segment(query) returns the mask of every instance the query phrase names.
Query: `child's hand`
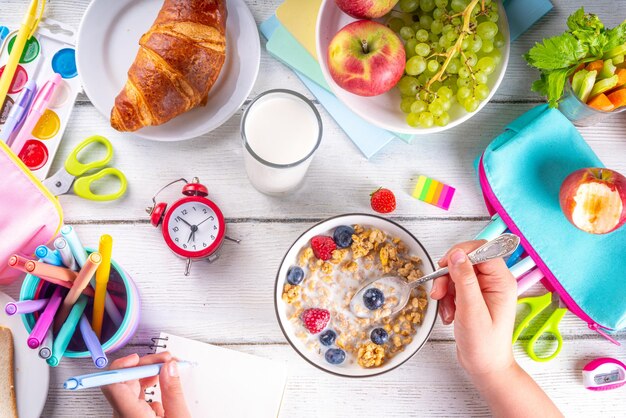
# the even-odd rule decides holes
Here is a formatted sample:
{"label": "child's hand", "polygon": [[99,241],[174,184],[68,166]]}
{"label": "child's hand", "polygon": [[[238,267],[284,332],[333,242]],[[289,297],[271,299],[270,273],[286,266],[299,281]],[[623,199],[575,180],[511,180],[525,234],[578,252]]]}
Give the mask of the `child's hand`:
{"label": "child's hand", "polygon": [[430,296],[440,301],[439,311],[444,324],[455,322],[454,331],[457,347],[457,354],[460,364],[472,377],[495,372],[503,372],[515,364],[511,342],[516,311],[516,282],[503,260],[498,259],[472,266],[466,254],[481,246],[485,241],[473,241],[460,244],[449,250],[439,263],[442,267],[448,266],[451,273],[436,280]]}
{"label": "child's hand", "polygon": [[[102,391],[114,410],[114,417],[127,418],[159,417],[176,418],[191,418],[184,397],[176,362],[168,352],[145,356],[141,358],[135,354],[113,361],[109,368],[112,370],[158,363],[165,363],[161,370],[160,375],[143,379],[114,384],[102,387]],[[159,381],[162,397],[162,403],[156,402],[147,403],[144,399],[144,392],[156,384]]]}

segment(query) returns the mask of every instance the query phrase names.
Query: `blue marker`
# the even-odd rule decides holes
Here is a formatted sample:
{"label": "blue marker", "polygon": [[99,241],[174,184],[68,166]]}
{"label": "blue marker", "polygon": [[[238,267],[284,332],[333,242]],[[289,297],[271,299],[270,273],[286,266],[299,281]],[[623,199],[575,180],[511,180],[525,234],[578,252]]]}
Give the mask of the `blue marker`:
{"label": "blue marker", "polygon": [[36,248],[35,255],[45,263],[57,266],[64,266],[60,255],[57,250],[50,250],[47,246],[41,245]]}
{"label": "blue marker", "polygon": [[489,241],[494,239],[499,236],[507,230],[507,226],[498,214],[494,214],[490,222],[475,238],[477,240],[483,239]]}
{"label": "blue marker", "polygon": [[47,360],[48,364],[53,367],[57,367],[59,364],[69,344],[87,304],[87,296],[81,295],[76,303],[72,308],[68,317],[57,334],[53,342],[51,355]]}
{"label": "blue marker", "polygon": [[27,114],[36,92],[36,82],[32,79],[27,82],[27,83],[12,107],[0,132],[0,140],[8,144],[8,141],[13,133],[17,131],[20,124],[23,121]]}
{"label": "blue marker", "polygon": [[90,353],[95,366],[98,368],[103,368],[107,366],[108,360],[99,341],[88,320],[84,314],[83,314],[80,320],[79,327],[81,333],[84,341]]}
{"label": "blue marker", "polygon": [[529,255],[523,259],[511,267],[510,266],[510,270],[513,276],[517,279],[521,277],[524,274],[528,272],[536,266],[534,261]]}
{"label": "blue marker", "polygon": [[5,26],[0,26],[0,45],[8,35],[10,32],[9,28],[8,28]]}
{"label": "blue marker", "polygon": [[506,261],[506,265],[510,268],[517,263],[520,259],[525,250],[524,249],[522,245],[520,244],[517,248],[509,257]]}

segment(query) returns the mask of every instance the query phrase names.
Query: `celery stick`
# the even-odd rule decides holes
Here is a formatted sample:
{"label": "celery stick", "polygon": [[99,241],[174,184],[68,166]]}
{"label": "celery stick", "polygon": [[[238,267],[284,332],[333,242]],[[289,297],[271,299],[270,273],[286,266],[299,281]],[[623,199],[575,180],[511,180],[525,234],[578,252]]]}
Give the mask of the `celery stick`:
{"label": "celery stick", "polygon": [[613,63],[612,59],[608,59],[604,61],[603,67],[598,77],[600,79],[604,79],[612,77],[615,73],[616,69],[615,65]]}
{"label": "celery stick", "polygon": [[618,65],[624,63],[625,57],[623,54],[619,54],[621,55],[617,55],[612,58],[613,64]]}
{"label": "celery stick", "polygon": [[597,73],[598,72],[594,70],[587,73],[581,83],[580,87],[576,93],[578,97],[582,102],[586,103],[594,86],[596,79]]}
{"label": "celery stick", "polygon": [[590,97],[593,97],[601,93],[603,93],[611,89],[616,86],[619,80],[618,74],[613,76],[599,81],[593,86],[593,88],[591,91]]}
{"label": "celery stick", "polygon": [[574,75],[572,79],[571,85],[573,92],[577,93],[579,90],[585,77],[586,77],[589,72],[589,71],[582,69],[577,72]]}
{"label": "celery stick", "polygon": [[615,47],[608,51],[603,55],[603,59],[609,59],[614,57],[618,55],[622,55],[626,54],[626,44],[624,44]]}

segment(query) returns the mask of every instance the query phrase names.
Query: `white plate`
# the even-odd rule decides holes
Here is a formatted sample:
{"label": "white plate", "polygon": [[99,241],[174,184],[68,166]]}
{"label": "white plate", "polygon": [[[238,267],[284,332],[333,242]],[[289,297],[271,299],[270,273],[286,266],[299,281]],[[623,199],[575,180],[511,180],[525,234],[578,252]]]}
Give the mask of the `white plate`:
{"label": "white plate", "polygon": [[[126,83],[128,70],[133,62],[139,48],[139,39],[152,25],[163,3],[159,0],[138,0],[126,1],[94,0],[87,9],[79,29],[77,44],[77,67],[86,93],[96,108],[108,119],[116,97]],[[240,109],[252,89],[258,74],[260,62],[260,41],[256,24],[252,15],[243,0],[227,0],[228,16],[226,26],[227,56],[219,77],[210,91],[207,105],[193,109],[160,126],[147,127],[134,132],[136,136],[159,141],[178,141],[193,138],[214,130],[225,122]]]}
{"label": "white plate", "polygon": [[0,291],[0,325],[11,329],[13,335],[14,347],[15,381],[18,412],[20,418],[36,418],[40,417],[46,402],[49,387],[50,369],[46,362],[38,356],[38,350],[30,349],[27,344],[28,334],[22,322],[20,315],[8,316],[4,311],[5,304],[15,300]]}
{"label": "white plate", "polygon": [[[274,293],[274,299],[276,314],[283,333],[294,350],[307,361],[314,366],[329,373],[344,377],[370,377],[388,372],[402,365],[418,352],[426,342],[431,333],[437,319],[438,302],[430,298],[422,322],[413,338],[412,342],[406,346],[404,351],[398,353],[381,367],[367,369],[354,364],[348,364],[332,365],[325,361],[324,357],[309,349],[303,341],[295,335],[295,329],[286,314],[286,304],[282,299],[282,293],[286,275],[289,268],[297,264],[297,260],[302,248],[308,244],[312,237],[319,235],[328,235],[329,231],[341,225],[359,225],[377,228],[386,232],[391,236],[400,238],[407,246],[409,254],[422,258],[421,270],[425,275],[434,271],[434,266],[428,254],[420,242],[407,230],[400,225],[390,220],[375,215],[363,214],[347,214],[328,219],[315,225],[301,235],[288,250],[282,262],[277,275]],[[424,284],[428,295],[432,290],[432,281]]]}
{"label": "white plate", "polygon": [[381,128],[395,132],[416,135],[430,134],[447,130],[456,126],[469,119],[480,111],[492,98],[502,81],[508,64],[510,49],[510,41],[508,21],[501,2],[499,7],[500,17],[498,24],[501,32],[505,36],[506,43],[501,52],[502,58],[495,71],[489,78],[488,85],[490,89],[490,93],[486,100],[482,101],[475,112],[469,113],[455,102],[449,112],[451,119],[449,124],[444,127],[437,126],[430,128],[413,128],[406,123],[406,115],[400,109],[400,103],[401,97],[399,91],[395,88],[381,95],[373,97],[364,97],[353,94],[338,86],[331,77],[328,67],[328,58],[326,52],[331,41],[337,32],[346,25],[356,20],[341,11],[337,6],[334,0],[324,0],[319,12],[317,24],[317,49],[323,74],[332,91],[342,102],[365,120]]}

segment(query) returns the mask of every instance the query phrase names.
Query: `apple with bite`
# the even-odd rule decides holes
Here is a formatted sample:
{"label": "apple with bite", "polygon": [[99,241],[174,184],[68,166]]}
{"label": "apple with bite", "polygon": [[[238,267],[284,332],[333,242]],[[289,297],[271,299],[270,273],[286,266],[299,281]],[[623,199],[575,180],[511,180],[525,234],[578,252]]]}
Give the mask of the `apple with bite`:
{"label": "apple with bite", "polygon": [[561,208],[569,221],[578,228],[584,231],[595,234],[606,234],[619,228],[626,223],[626,177],[612,170],[604,168],[586,168],[571,173],[564,181],[561,187],[559,196]]}
{"label": "apple with bite", "polygon": [[377,22],[366,20],[360,20],[347,25],[338,32],[332,40],[328,48],[328,56],[329,70],[332,78],[342,88],[352,93],[362,96],[374,96],[382,94],[390,90],[398,83],[404,72],[406,55],[402,41],[398,37],[391,29]]}
{"label": "apple with bite", "polygon": [[338,7],[345,13],[357,19],[374,19],[379,18],[389,13],[398,2],[400,0],[335,0]]}

